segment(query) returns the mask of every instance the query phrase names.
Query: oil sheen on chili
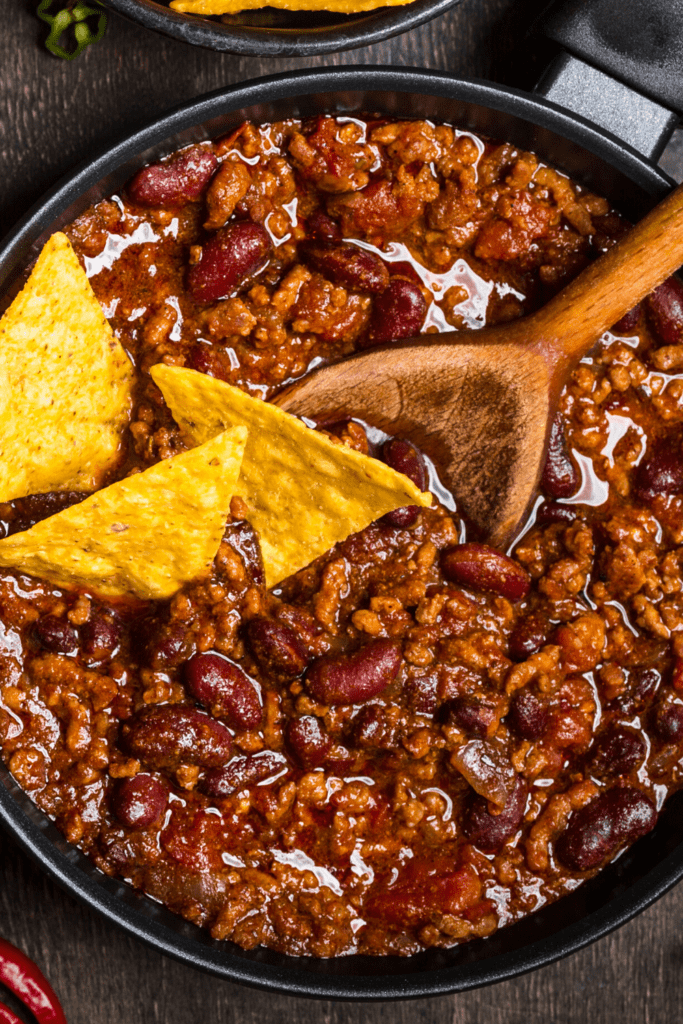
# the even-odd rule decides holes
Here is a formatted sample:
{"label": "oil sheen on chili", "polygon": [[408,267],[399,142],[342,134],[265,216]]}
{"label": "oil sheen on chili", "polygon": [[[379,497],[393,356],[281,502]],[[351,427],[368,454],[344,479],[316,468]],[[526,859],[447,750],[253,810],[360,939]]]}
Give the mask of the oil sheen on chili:
{"label": "oil sheen on chili", "polygon": [[[9,572],[0,576],[0,733],[4,758],[17,782],[105,874],[121,877],[220,939],[302,955],[405,954],[485,936],[571,890],[653,827],[666,795],[680,786],[683,739],[683,594],[683,298],[673,279],[615,326],[580,365],[563,394],[538,502],[520,540],[507,554],[487,548],[471,535],[429,461],[404,438],[387,438],[369,425],[342,419],[325,427],[338,441],[388,462],[434,492],[433,509],[400,509],[353,536],[273,591],[264,588],[257,537],[236,500],[210,577],[162,603],[109,602]],[[106,314],[137,367],[136,408],[122,448],[118,477],[183,450],[180,434],[148,372],[156,362],[195,368],[265,397],[323,362],[418,331],[467,330],[515,318],[539,306],[625,230],[625,222],[608,205],[528,153],[432,122],[320,118],[261,125],[244,124],[224,138],[194,146],[138,172],[121,195],[99,202],[66,228]],[[1,508],[6,532],[22,530],[80,497],[53,494],[18,500]]]}

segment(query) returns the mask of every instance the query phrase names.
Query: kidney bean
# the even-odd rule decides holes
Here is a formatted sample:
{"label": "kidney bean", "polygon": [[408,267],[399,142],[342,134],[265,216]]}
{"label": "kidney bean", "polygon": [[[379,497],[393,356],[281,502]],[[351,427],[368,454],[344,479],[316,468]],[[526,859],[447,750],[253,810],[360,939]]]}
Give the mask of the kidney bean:
{"label": "kidney bean", "polygon": [[382,458],[384,462],[396,471],[404,474],[422,491],[426,490],[428,483],[428,473],[424,458],[418,449],[408,441],[400,438],[394,438],[385,442],[382,449]]}
{"label": "kidney bean", "polygon": [[647,753],[645,741],[631,729],[616,725],[609,727],[595,741],[590,762],[592,773],[600,778],[608,778],[627,774],[643,762]]}
{"label": "kidney bean", "polygon": [[658,707],[653,717],[653,729],[658,738],[665,743],[679,743],[683,738],[683,705],[677,704],[669,704]]}
{"label": "kidney bean", "polygon": [[614,335],[629,336],[636,332],[640,319],[642,311],[642,304],[639,303],[630,310],[618,321],[612,326],[611,331]]}
{"label": "kidney bean", "polygon": [[375,255],[354,245],[348,244],[323,244],[310,242],[299,246],[298,251],[303,261],[335,283],[349,289],[363,292],[382,293],[389,284],[389,273],[384,263]]}
{"label": "kidney bean", "polygon": [[223,381],[229,381],[232,373],[232,367],[224,349],[201,341],[190,346],[186,354],[185,366]]}
{"label": "kidney bean", "polygon": [[413,264],[407,261],[391,261],[391,277],[406,278],[420,285],[421,279]]}
{"label": "kidney bean", "polygon": [[121,623],[116,619],[96,613],[91,613],[90,619],[80,627],[80,634],[84,653],[90,657],[101,658],[111,655],[116,649],[120,643],[122,631]]}
{"label": "kidney bean", "polygon": [[256,729],[262,724],[263,710],[257,691],[253,682],[241,668],[220,654],[213,652],[194,654],[184,666],[184,675],[186,688],[192,697],[207,708],[217,717],[225,719],[229,726],[237,730]]}
{"label": "kidney bean", "polygon": [[527,802],[527,786],[522,778],[518,776],[513,789],[500,813],[493,815],[488,809],[488,802],[482,796],[474,795],[466,808],[463,819],[463,832],[468,841],[475,845],[485,853],[495,853],[516,833],[522,822]]}
{"label": "kidney bean", "polygon": [[670,431],[665,435],[650,441],[646,453],[636,469],[633,480],[633,492],[636,498],[644,502],[650,502],[656,497],[662,495],[666,496],[683,493],[683,428],[680,426]]}
{"label": "kidney bean", "polygon": [[571,523],[576,519],[577,515],[576,509],[569,505],[564,505],[549,501],[544,501],[538,508],[536,512],[536,522],[540,525],[547,525],[555,523]]}
{"label": "kidney bean", "polygon": [[270,777],[280,775],[288,765],[283,755],[272,751],[264,751],[257,754],[233,758],[226,767],[207,771],[199,784],[200,791],[212,797],[224,798],[247,787],[264,781]]}
{"label": "kidney bean", "polygon": [[512,559],[490,546],[472,542],[449,547],[441,555],[441,567],[446,577],[459,584],[473,589],[496,594],[515,602],[523,599],[528,592],[531,580],[525,569]]}
{"label": "kidney bean", "polygon": [[524,661],[539,650],[545,644],[552,627],[547,618],[537,613],[532,613],[521,618],[517,622],[508,640],[510,657],[517,662]]}
{"label": "kidney bean", "polygon": [[549,711],[546,702],[531,691],[526,689],[519,689],[512,698],[507,720],[513,732],[524,739],[533,740],[540,739],[544,734],[549,724]]}
{"label": "kidney bean", "polygon": [[619,713],[626,717],[631,717],[635,714],[641,712],[656,691],[661,681],[660,673],[656,669],[639,667],[629,669],[625,691],[614,698],[612,705]]}
{"label": "kidney bean", "polygon": [[661,681],[661,675],[655,668],[648,668],[638,667],[630,670],[629,675],[629,682],[631,683],[632,693],[635,700],[642,704],[646,702],[656,691]]}
{"label": "kidney bean", "polygon": [[420,511],[420,506],[404,506],[387,513],[380,518],[380,522],[387,526],[397,529],[406,529],[415,524],[418,518]]}
{"label": "kidney bean", "polygon": [[306,224],[309,236],[321,242],[335,242],[340,241],[342,237],[342,233],[339,225],[321,210],[315,210],[306,220]]}
{"label": "kidney bean", "polygon": [[650,294],[645,301],[647,316],[650,325],[661,341],[666,345],[673,345],[683,343],[683,285],[677,278],[672,276]]}
{"label": "kidney bean", "polygon": [[209,304],[228,296],[239,287],[266,262],[272,250],[272,243],[265,228],[250,221],[240,221],[220,229],[203,244],[200,261],[189,269],[187,281],[190,293],[197,303]]}
{"label": "kidney bean", "polygon": [[156,670],[162,670],[178,666],[187,660],[191,652],[191,643],[184,626],[180,623],[160,622],[153,625],[151,635],[147,638],[145,644],[147,659],[150,665]]}
{"label": "kidney bean", "polygon": [[[422,491],[426,490],[428,483],[428,476],[426,464],[422,455],[416,447],[404,439],[394,438],[385,442],[382,449],[382,458],[385,463],[395,470],[404,474]],[[381,518],[381,522],[392,527],[405,528],[411,525],[417,520],[420,510],[419,506],[405,506],[387,513]]]}
{"label": "kidney bean", "polygon": [[571,458],[565,437],[562,419],[558,414],[551,425],[546,460],[541,480],[541,487],[545,493],[554,498],[569,498],[577,491],[579,484],[579,474],[576,466]]}
{"label": "kidney bean", "polygon": [[305,716],[288,721],[285,733],[285,742],[294,759],[304,768],[308,770],[317,767],[323,763],[332,746],[332,741],[315,716]]}
{"label": "kidney bean", "polygon": [[121,731],[123,745],[128,752],[152,769],[175,769],[181,764],[190,764],[205,768],[218,768],[226,764],[232,753],[232,738],[227,728],[212,717],[194,708],[176,705],[157,705],[140,710],[129,722],[123,723]]}
{"label": "kidney bean", "polygon": [[620,846],[645,834],[653,828],[657,820],[657,812],[651,799],[637,788],[616,786],[599,795],[595,800],[573,813],[565,830],[555,844],[555,852],[560,862],[567,868],[574,871],[586,871],[597,866],[607,858],[615,854]]}
{"label": "kidney bean", "polygon": [[303,643],[295,631],[285,624],[260,617],[252,618],[247,627],[247,634],[249,643],[258,663],[263,670],[277,677],[288,679],[301,675],[308,664],[309,656]]}
{"label": "kidney bean", "polygon": [[128,186],[128,192],[133,202],[145,205],[179,205],[199,199],[218,166],[218,161],[212,149],[197,145],[178,153],[171,160],[150,165],[140,170],[133,178]]}
{"label": "kidney bean", "polygon": [[52,615],[45,615],[38,620],[33,629],[33,635],[40,644],[50,652],[59,653],[70,653],[76,650],[78,643],[78,635],[76,630],[66,618],[62,618]]}
{"label": "kidney bean", "polygon": [[389,285],[375,300],[368,336],[361,346],[365,348],[391,341],[410,337],[419,334],[427,313],[427,305],[419,286],[402,278],[392,278]]}
{"label": "kidney bean", "polygon": [[314,699],[328,705],[361,703],[379,695],[397,676],[402,662],[401,646],[398,642],[388,639],[377,639],[352,654],[318,659],[309,669],[306,676],[306,686]]}
{"label": "kidney bean", "polygon": [[116,787],[113,799],[113,809],[120,822],[130,828],[146,828],[158,819],[166,809],[168,798],[168,790],[162,782],[150,775],[144,773],[140,773],[134,777],[121,780]]}
{"label": "kidney bean", "polygon": [[447,723],[455,726],[471,736],[486,737],[489,728],[496,718],[496,709],[475,697],[466,695],[455,698],[444,705],[444,712]]}

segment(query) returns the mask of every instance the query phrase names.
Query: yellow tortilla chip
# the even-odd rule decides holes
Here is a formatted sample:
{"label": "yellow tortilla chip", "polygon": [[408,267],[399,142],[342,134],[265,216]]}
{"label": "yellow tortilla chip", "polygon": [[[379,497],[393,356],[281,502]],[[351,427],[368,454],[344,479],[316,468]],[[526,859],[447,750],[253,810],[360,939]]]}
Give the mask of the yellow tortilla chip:
{"label": "yellow tortilla chip", "polygon": [[172,0],[170,7],[176,11],[206,16],[213,15],[234,14],[244,10],[258,9],[268,7],[290,10],[330,11],[346,14],[352,14],[374,10],[381,7],[404,5],[413,0]]}
{"label": "yellow tortilla chip", "polygon": [[0,502],[31,494],[57,490],[92,490],[100,484],[104,474],[117,460],[121,433],[130,416],[133,369],[126,352],[114,336],[91,287],[66,236],[58,232],[45,245],[27,283],[0,320]]}
{"label": "yellow tortilla chip", "polygon": [[199,577],[212,563],[223,536],[231,498],[235,491],[248,431],[240,425],[221,434],[197,448],[161,462],[147,470],[117,482],[25,531],[0,541],[0,566],[12,567],[64,587],[82,587],[107,596],[134,596],[146,599],[164,599],[172,596],[183,584]]}
{"label": "yellow tortilla chip", "polygon": [[236,493],[247,502],[249,521],[259,534],[268,588],[295,573],[348,536],[363,529],[385,513],[408,504],[430,506],[431,494],[423,494],[408,478],[380,462],[329,440],[326,436],[306,426],[301,420],[269,403],[254,399],[238,388],[193,370],[156,365],[150,371],[181,429],[192,443],[200,443],[233,425],[244,424],[249,432]]}

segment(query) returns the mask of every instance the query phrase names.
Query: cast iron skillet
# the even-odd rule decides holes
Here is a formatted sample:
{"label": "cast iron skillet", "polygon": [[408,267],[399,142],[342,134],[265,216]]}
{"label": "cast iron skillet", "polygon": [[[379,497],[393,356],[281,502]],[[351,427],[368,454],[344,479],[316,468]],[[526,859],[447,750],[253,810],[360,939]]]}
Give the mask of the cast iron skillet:
{"label": "cast iron skillet", "polygon": [[441,14],[461,0],[415,0],[402,6],[379,8],[370,12],[348,15],[322,11],[289,11],[266,7],[259,10],[250,10],[219,19],[175,12],[162,0],[104,0],[106,6],[144,26],[185,42],[215,50],[250,56],[311,56],[342,51],[368,45],[407,31]]}
{"label": "cast iron skillet", "polygon": [[[665,806],[655,830],[635,844],[604,871],[567,897],[485,940],[477,940],[450,951],[428,951],[409,958],[342,957],[331,960],[289,957],[261,949],[246,952],[228,943],[213,941],[208,935],[122,883],[103,876],[76,848],[71,846],[1,768],[0,820],[22,847],[64,888],[123,928],[171,956],[230,980],[292,994],[360,1000],[406,998],[441,994],[496,982],[551,962],[603,936],[652,903],[683,876],[683,839],[679,824],[683,793],[678,794]],[[672,182],[646,157],[627,144],[545,98],[494,85],[416,69],[367,67],[290,73],[262,79],[206,96],[182,107],[129,136],[83,166],[56,187],[22,220],[0,248],[0,296],[12,291],[49,234],[77,216],[89,203],[117,191],[138,166],[191,142],[218,135],[247,117],[261,121],[325,111],[345,113],[368,112],[442,120],[532,149],[555,166],[609,198],[631,217],[639,216],[670,189]],[[546,88],[558,97],[562,82],[571,101],[566,69],[589,77],[588,66],[567,56],[546,78]],[[657,103],[648,108],[653,129],[648,147],[651,155],[662,147],[666,134]],[[628,112],[642,99],[630,92]],[[664,110],[672,127],[677,119]],[[620,122],[614,108],[611,123]]]}

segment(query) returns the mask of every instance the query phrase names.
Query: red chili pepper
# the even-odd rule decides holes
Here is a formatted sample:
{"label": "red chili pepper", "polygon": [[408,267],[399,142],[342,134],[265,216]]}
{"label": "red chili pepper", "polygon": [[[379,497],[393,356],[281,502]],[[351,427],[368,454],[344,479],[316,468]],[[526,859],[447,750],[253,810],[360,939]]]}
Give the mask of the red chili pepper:
{"label": "red chili pepper", "polygon": [[0,1002],[0,1024],[24,1024],[11,1009],[4,1004]]}
{"label": "red chili pepper", "polygon": [[[54,991],[38,967],[26,954],[6,940],[0,938],[0,981],[18,997],[34,1015],[38,1024],[67,1024],[66,1018]],[[18,1018],[13,1014],[9,1017],[0,1017],[0,1021],[7,1021],[7,1024],[15,1024]],[[12,1013],[3,1006],[4,1012]]]}

